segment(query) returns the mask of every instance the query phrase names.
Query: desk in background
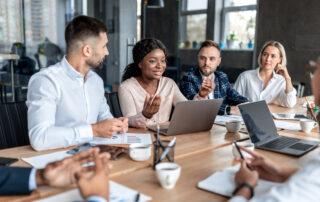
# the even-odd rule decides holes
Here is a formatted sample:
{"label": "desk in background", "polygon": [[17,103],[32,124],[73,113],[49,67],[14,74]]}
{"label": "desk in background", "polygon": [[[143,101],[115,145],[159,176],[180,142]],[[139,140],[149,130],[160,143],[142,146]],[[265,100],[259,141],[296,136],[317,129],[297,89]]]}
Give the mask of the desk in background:
{"label": "desk in background", "polygon": [[22,95],[18,93],[16,96],[16,93],[18,88],[21,92],[20,93],[28,88],[28,83],[31,77],[32,76],[17,74],[13,74],[5,72],[1,72],[0,75],[0,103],[3,102],[7,102],[7,87],[11,87],[12,96],[15,98],[11,100],[14,101],[18,100],[20,99],[15,99],[20,95]]}

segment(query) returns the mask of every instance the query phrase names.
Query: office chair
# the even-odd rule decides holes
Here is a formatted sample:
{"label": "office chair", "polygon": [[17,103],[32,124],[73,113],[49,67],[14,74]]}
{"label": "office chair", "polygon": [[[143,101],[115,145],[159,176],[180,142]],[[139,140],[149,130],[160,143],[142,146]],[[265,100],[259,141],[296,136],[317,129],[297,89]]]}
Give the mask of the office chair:
{"label": "office chair", "polygon": [[21,146],[30,144],[29,139],[28,132],[27,111],[27,107],[25,102],[16,102],[14,103],[8,103],[0,104],[0,149],[3,149],[13,147]]}
{"label": "office chair", "polygon": [[294,88],[295,88],[297,92],[297,96],[298,98],[303,97],[305,85],[305,83],[301,82],[293,81],[292,83]]}
{"label": "office chair", "polygon": [[105,93],[105,96],[107,100],[107,102],[110,108],[110,112],[112,113],[115,118],[118,118],[123,116],[119,102],[118,96],[118,92],[114,92],[110,93]]}

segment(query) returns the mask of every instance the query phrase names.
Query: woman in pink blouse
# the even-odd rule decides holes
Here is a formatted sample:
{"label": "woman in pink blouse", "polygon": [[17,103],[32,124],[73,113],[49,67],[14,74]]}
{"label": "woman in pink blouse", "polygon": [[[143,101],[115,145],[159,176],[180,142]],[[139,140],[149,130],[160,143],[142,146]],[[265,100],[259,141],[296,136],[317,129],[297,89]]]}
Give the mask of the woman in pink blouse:
{"label": "woman in pink blouse", "polygon": [[150,39],[144,39],[136,43],[133,49],[133,58],[134,62],[128,65],[125,70],[122,78],[122,82],[119,88],[118,92],[121,109],[124,116],[129,118],[129,126],[140,128],[146,128],[146,126],[168,121],[173,104],[174,105],[179,102],[187,100],[182,94],[176,84],[172,79],[162,76],[162,75],[166,68],[166,48],[162,42],[156,39],[148,38]]}

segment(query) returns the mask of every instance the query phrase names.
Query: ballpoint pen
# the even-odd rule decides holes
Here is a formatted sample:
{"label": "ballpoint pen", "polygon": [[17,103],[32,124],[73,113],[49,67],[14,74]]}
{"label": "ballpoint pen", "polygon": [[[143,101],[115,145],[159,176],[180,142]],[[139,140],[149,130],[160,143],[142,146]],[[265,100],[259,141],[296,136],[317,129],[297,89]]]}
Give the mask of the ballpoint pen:
{"label": "ballpoint pen", "polygon": [[313,109],[308,100],[306,96],[305,99],[310,110],[314,120],[317,121],[317,119],[314,113]]}
{"label": "ballpoint pen", "polygon": [[156,137],[156,142],[158,146],[160,144],[159,137],[160,127],[158,122],[157,124]]}
{"label": "ballpoint pen", "polygon": [[160,161],[164,159],[164,158],[168,153],[171,148],[174,144],[176,140],[176,137],[174,137],[169,143],[167,147],[165,149],[160,158]]}
{"label": "ballpoint pen", "polygon": [[138,191],[135,198],[135,202],[139,202],[140,198],[140,193]]}
{"label": "ballpoint pen", "polygon": [[[246,160],[245,159],[239,147],[238,146],[236,141],[233,142],[236,148],[239,153],[242,160]],[[246,165],[248,169],[252,170],[252,169],[246,162]]]}
{"label": "ballpoint pen", "polygon": [[151,102],[150,106],[152,104],[156,96],[155,94],[151,99],[152,99]]}

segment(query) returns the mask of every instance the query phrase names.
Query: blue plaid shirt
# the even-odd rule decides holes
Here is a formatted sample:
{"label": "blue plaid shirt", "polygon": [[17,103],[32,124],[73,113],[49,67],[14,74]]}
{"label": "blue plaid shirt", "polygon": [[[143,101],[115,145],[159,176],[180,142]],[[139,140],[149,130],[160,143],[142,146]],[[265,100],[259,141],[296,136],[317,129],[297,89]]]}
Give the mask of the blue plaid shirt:
{"label": "blue plaid shirt", "polygon": [[[215,77],[214,81],[215,83],[215,88],[213,92],[214,96],[215,99],[219,98],[223,98],[223,102],[219,110],[218,114],[220,115],[224,115],[225,113],[225,109],[228,105],[232,106],[249,101],[248,99],[240,95],[237,91],[233,89],[230,83],[229,83],[227,75],[224,73],[219,71],[215,71],[214,73]],[[199,68],[194,68],[193,70],[187,73],[183,77],[180,83],[180,89],[181,91],[188,100],[192,100],[197,93],[199,92],[202,82],[202,77],[200,73]]]}

